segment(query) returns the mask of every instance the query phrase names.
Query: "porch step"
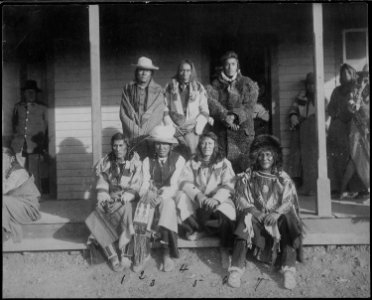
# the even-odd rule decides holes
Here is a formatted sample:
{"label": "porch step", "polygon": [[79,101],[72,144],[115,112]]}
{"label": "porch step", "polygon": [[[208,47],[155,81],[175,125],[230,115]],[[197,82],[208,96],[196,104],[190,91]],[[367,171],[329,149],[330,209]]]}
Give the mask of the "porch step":
{"label": "porch step", "polygon": [[[41,219],[32,224],[23,226],[23,240],[19,243],[14,243],[11,239],[3,243],[3,252],[45,251],[66,250],[82,250],[86,249],[86,242],[89,235],[89,231],[84,222],[92,208],[91,203],[84,201],[49,201],[41,203],[41,209],[42,215]],[[313,217],[304,219],[306,233],[304,239],[304,245],[335,245],[370,244],[369,217],[339,218],[317,218]],[[220,244],[217,238],[204,238],[197,241],[191,241],[180,239],[178,243],[180,248],[209,247],[216,247]]]}

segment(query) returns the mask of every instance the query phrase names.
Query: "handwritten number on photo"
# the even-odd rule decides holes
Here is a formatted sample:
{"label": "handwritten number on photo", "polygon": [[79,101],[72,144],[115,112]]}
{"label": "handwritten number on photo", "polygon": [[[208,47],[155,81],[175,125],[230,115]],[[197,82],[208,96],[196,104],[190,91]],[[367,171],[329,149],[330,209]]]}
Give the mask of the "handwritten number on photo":
{"label": "handwritten number on photo", "polygon": [[123,275],[121,282],[122,285],[125,278],[125,275]]}
{"label": "handwritten number on photo", "polygon": [[150,284],[150,286],[154,286],[155,284],[155,279],[153,279]]}
{"label": "handwritten number on photo", "polygon": [[141,273],[139,277],[140,280],[141,278],[141,280],[145,278],[144,273],[144,271],[141,271]]}
{"label": "handwritten number on photo", "polygon": [[197,281],[203,281],[203,279],[198,279],[200,280],[195,280],[193,284],[193,287],[196,287],[197,283]]}
{"label": "handwritten number on photo", "polygon": [[182,264],[180,269],[178,270],[181,272],[188,270],[189,270],[188,267],[188,265],[186,264]]}

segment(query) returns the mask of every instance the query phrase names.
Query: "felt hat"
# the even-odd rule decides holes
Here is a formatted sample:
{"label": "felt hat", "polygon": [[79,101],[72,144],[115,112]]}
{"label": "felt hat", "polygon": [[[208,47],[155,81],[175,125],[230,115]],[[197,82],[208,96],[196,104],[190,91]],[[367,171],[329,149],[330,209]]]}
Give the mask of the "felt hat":
{"label": "felt hat", "polygon": [[148,140],[153,142],[157,142],[171,144],[178,144],[177,140],[174,136],[175,132],[175,128],[173,126],[169,126],[159,125],[153,128],[150,133]]}
{"label": "felt hat", "polygon": [[149,70],[159,70],[159,67],[153,65],[152,60],[146,57],[140,57],[137,62],[137,64],[132,64],[132,66],[136,66],[135,67],[144,69]]}
{"label": "felt hat", "polygon": [[282,153],[281,146],[279,140],[275,137],[271,135],[265,134],[261,135],[258,135],[253,141],[250,147],[250,160],[253,165],[256,161],[258,156],[261,150],[266,149],[268,149],[276,153],[277,159],[276,163],[277,167],[281,167],[282,165]]}
{"label": "felt hat", "polygon": [[25,90],[32,89],[38,92],[41,92],[42,90],[38,88],[37,83],[35,80],[27,80],[25,84],[22,88],[22,90]]}

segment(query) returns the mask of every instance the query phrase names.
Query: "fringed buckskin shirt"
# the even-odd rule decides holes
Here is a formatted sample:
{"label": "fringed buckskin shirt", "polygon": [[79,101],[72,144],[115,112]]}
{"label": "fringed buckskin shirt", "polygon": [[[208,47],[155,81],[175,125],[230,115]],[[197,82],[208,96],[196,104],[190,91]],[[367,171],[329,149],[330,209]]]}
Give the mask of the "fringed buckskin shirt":
{"label": "fringed buckskin shirt", "polygon": [[119,192],[125,192],[133,195],[131,198],[137,197],[142,181],[142,169],[141,171],[142,164],[137,153],[134,153],[132,158],[121,163],[121,162],[116,161],[114,153],[110,153],[101,159],[98,163],[95,170],[96,171],[97,181],[96,187],[97,193],[102,193],[109,194],[112,198]]}
{"label": "fringed buckskin shirt", "polygon": [[298,198],[294,183],[285,171],[280,171],[278,175],[263,173],[259,171],[252,171],[249,169],[245,172],[238,175],[238,177],[235,188],[235,204],[238,211],[255,207],[255,208],[264,213],[276,212],[280,214],[285,214],[292,209],[298,217],[299,207]]}

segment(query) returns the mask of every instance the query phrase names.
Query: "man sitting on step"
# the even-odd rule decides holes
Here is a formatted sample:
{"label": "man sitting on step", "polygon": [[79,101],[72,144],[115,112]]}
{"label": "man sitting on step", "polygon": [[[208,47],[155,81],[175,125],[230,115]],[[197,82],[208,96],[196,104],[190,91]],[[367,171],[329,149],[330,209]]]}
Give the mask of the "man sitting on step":
{"label": "man sitting on step", "polygon": [[21,242],[22,232],[21,224],[28,224],[39,219],[40,219],[39,204],[40,193],[34,182],[34,177],[29,175],[29,174],[18,162],[12,149],[3,147],[3,173],[2,190],[3,188],[2,213],[3,243],[12,236],[14,242]]}
{"label": "man sitting on step", "polygon": [[[137,153],[132,152],[128,149],[129,145],[128,139],[121,133],[117,133],[112,136],[111,141],[112,151],[101,159],[96,166],[96,172],[97,180],[96,184],[97,198],[97,204],[94,210],[85,221],[92,234],[99,244],[104,250],[114,271],[121,271],[126,267],[130,267],[131,263],[127,253],[129,253],[128,245],[134,233],[132,217],[135,210],[138,198],[138,192],[141,185],[141,162]],[[113,243],[119,240],[121,255],[121,264]]]}
{"label": "man sitting on step", "polygon": [[[142,168],[143,172],[143,184],[140,191],[141,199],[138,205],[134,220],[134,225],[136,233],[134,238],[135,260],[133,271],[141,271],[150,256],[150,235],[160,238],[163,260],[160,269],[166,272],[173,270],[174,266],[174,262],[171,257],[178,258],[179,254],[177,244],[178,233],[177,214],[175,202],[173,198],[178,188],[178,178],[185,163],[184,158],[180,155],[172,150],[173,145],[178,143],[177,139],[174,137],[175,131],[174,127],[170,126],[157,125],[150,133],[149,141],[154,143],[155,152],[153,156],[144,159]],[[140,217],[150,215],[150,218]]]}

